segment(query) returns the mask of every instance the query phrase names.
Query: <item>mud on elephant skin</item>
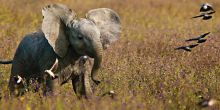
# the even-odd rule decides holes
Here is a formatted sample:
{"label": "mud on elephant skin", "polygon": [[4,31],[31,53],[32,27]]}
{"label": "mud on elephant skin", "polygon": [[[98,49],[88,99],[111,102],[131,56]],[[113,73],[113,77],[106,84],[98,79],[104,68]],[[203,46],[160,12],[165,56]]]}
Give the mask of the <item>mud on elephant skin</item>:
{"label": "mud on elephant skin", "polygon": [[[100,83],[99,82],[96,77],[102,61],[102,56],[103,50],[107,49],[110,44],[118,40],[121,29],[120,19],[117,13],[110,9],[106,8],[100,8],[91,10],[87,13],[85,18],[77,18],[75,12],[66,6],[61,4],[51,4],[46,6],[42,9],[43,21],[41,30],[31,34],[26,35],[20,43],[18,47],[14,56],[13,61],[4,61],[1,63],[7,64],[12,63],[11,74],[9,84],[9,88],[12,94],[15,90],[15,85],[13,81],[14,76],[19,76],[25,79],[28,87],[30,78],[37,78],[39,83],[46,81],[46,85],[52,90],[53,88],[51,83],[52,81],[50,76],[45,78],[45,70],[49,70],[57,59],[59,61],[57,69],[54,73],[57,74],[60,82],[64,82],[68,79],[72,79],[73,87],[76,87],[76,83],[89,80],[89,76],[91,76],[91,80],[96,83]],[[94,59],[93,66],[83,66],[85,69],[82,76],[81,74],[73,78],[74,74],[73,66],[77,66],[77,61],[80,57],[85,55],[90,57]],[[88,86],[84,84],[85,90],[89,91]]]}

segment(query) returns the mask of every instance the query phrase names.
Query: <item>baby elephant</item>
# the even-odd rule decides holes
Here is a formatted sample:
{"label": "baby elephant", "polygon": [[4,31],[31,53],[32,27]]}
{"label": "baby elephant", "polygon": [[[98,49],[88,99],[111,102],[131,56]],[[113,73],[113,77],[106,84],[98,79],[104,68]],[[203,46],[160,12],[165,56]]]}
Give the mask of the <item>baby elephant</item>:
{"label": "baby elephant", "polygon": [[[92,94],[92,91],[89,80],[97,85],[101,82],[97,78],[97,74],[102,62],[102,58],[103,50],[107,49],[110,44],[118,40],[121,30],[121,26],[120,19],[117,13],[110,9],[106,8],[102,8],[90,10],[86,15],[86,17],[78,19],[75,12],[66,6],[61,4],[51,4],[46,6],[42,9],[43,21],[41,30],[31,34],[26,35],[22,40],[19,45],[12,61],[0,62],[0,63],[4,64],[8,64],[12,63],[11,76],[10,75],[9,88],[12,95],[15,94],[16,87],[14,86],[19,85],[18,88],[22,88],[29,87],[31,81],[36,80],[40,85],[45,83],[45,91],[52,91],[53,87],[52,79],[58,77],[58,80],[61,85],[71,79],[74,91],[79,93],[80,95],[84,95],[88,96]],[[88,56],[89,60],[84,62],[85,58],[82,56]],[[27,89],[21,89],[22,93]],[[20,86],[20,84],[25,84],[24,86]]]}

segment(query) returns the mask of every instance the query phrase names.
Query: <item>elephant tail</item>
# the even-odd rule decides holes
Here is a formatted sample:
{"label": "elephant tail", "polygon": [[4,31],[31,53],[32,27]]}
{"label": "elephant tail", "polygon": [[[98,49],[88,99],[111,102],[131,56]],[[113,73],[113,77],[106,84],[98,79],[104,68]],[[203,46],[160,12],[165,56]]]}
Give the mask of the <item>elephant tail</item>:
{"label": "elephant tail", "polygon": [[0,64],[12,64],[13,60],[9,60],[7,61],[0,61]]}

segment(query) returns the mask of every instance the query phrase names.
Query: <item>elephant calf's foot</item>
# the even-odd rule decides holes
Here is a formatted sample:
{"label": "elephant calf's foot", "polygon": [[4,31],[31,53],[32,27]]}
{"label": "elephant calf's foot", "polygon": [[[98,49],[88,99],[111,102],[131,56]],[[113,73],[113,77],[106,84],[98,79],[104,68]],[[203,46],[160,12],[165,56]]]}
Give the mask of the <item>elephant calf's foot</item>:
{"label": "elephant calf's foot", "polygon": [[55,75],[53,71],[56,71],[58,67],[58,59],[56,58],[55,62],[49,70],[45,70],[46,74],[47,73],[54,79],[58,77],[59,76]]}

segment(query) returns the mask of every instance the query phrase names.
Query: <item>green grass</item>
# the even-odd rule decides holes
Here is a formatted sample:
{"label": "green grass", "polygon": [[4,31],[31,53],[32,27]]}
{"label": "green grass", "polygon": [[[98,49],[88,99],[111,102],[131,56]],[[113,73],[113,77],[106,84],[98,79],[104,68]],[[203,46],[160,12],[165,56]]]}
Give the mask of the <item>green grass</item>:
{"label": "green grass", "polygon": [[[205,98],[211,98],[220,99],[220,46],[220,16],[218,12],[220,12],[220,0],[208,0],[213,4],[216,11],[214,18],[208,21],[204,21],[197,19],[189,19],[193,16],[198,14],[200,4],[205,1],[199,0],[195,1],[189,0],[123,0],[41,0],[36,1],[32,0],[0,0],[0,59],[12,59],[17,46],[25,34],[33,32],[39,29],[42,21],[41,8],[49,3],[62,3],[67,5],[76,11],[78,17],[84,17],[86,12],[91,9],[102,7],[110,8],[119,13],[122,23],[122,33],[119,41],[110,46],[104,53],[103,65],[99,74],[99,78],[104,81],[96,88],[95,94],[98,95],[110,90],[114,90],[117,95],[114,100],[109,97],[97,98],[89,100],[81,99],[77,99],[73,91],[70,83],[56,87],[55,95],[51,96],[43,97],[41,93],[28,93],[22,97],[18,98],[10,99],[8,97],[7,85],[10,73],[11,65],[0,65],[0,98],[0,109],[47,109],[58,110],[69,109],[80,110],[84,109],[101,110],[122,110],[126,109],[133,110],[139,109],[156,110],[188,110],[201,109],[196,105],[200,100],[195,94],[200,91]],[[183,45],[189,45],[184,40],[191,37],[199,35],[208,31],[212,32],[207,42],[198,46],[191,52],[175,51],[174,48]],[[212,107],[206,109],[220,109],[220,103]]]}

